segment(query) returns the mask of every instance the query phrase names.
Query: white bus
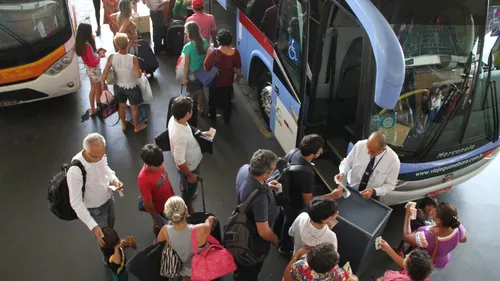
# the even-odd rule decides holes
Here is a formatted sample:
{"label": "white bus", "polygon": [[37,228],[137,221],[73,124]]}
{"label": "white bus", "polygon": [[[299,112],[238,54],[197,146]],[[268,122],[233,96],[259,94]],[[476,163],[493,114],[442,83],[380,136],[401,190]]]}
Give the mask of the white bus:
{"label": "white bus", "polygon": [[55,97],[78,91],[80,87],[80,76],[77,56],[74,51],[75,38],[72,17],[73,13],[66,0],[37,1],[29,0],[0,0],[0,107],[41,100]]}

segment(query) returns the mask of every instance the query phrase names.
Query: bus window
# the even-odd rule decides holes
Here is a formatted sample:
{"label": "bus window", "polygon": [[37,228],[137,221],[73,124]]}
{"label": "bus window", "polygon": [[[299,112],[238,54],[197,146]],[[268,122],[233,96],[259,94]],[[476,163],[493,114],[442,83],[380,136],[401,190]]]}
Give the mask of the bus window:
{"label": "bus window", "polygon": [[236,0],[235,2],[237,7],[260,29],[268,38],[272,42],[274,36],[276,31],[277,8],[274,1],[275,0]]}
{"label": "bus window", "polygon": [[386,133],[390,145],[413,151],[420,151],[427,146],[432,137],[440,135],[431,148],[438,150],[449,148],[460,144],[464,127],[464,118],[471,107],[471,101],[474,78],[480,67],[478,61],[480,52],[474,51],[473,46],[480,36],[484,36],[484,10],[482,1],[468,1],[464,2],[423,0],[419,1],[405,1],[377,0],[376,5],[392,27],[401,44],[406,60],[405,80],[399,100],[394,109],[388,110],[375,106],[369,130],[380,130]]}
{"label": "bus window", "polygon": [[277,44],[278,54],[288,75],[290,76],[293,86],[298,90],[300,88],[301,66],[300,68],[302,54],[303,40],[303,31],[305,20],[305,7],[297,0],[282,0],[279,7],[278,34],[278,40]]}

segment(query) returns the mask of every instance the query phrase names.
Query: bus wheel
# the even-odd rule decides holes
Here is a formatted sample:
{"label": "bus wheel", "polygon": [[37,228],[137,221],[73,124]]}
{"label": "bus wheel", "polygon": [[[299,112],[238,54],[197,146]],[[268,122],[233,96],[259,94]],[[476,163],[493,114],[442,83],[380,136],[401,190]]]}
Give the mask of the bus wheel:
{"label": "bus wheel", "polygon": [[270,121],[272,101],[272,86],[271,82],[272,80],[270,72],[264,72],[259,76],[258,83],[258,89],[260,97],[260,108],[262,116],[267,126],[270,128]]}

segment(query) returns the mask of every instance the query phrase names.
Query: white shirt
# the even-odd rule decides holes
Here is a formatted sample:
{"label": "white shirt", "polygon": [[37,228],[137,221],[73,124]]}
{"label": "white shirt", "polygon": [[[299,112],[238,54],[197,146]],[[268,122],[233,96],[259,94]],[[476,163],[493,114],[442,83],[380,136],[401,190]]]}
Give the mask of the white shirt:
{"label": "white shirt", "polygon": [[[376,196],[383,196],[388,192],[394,190],[398,178],[400,167],[400,161],[396,153],[391,148],[387,146],[386,151],[376,156],[374,163],[374,170],[369,180],[366,188],[373,188],[376,192]],[[351,187],[357,189],[361,181],[363,175],[370,161],[370,156],[367,151],[367,140],[363,140],[357,142],[346,158],[341,163],[339,167],[340,172],[347,176],[347,181]]]}
{"label": "white shirt", "polygon": [[78,217],[91,231],[97,224],[90,214],[87,208],[96,208],[101,206],[107,202],[112,196],[112,190],[108,186],[117,178],[114,171],[109,168],[106,156],[103,157],[101,161],[94,163],[90,163],[85,160],[81,151],[75,157],[74,155],[73,160],[79,160],[85,168],[86,172],[86,180],[84,197],[82,201],[82,189],[83,179],[81,171],[78,167],[74,166],[69,169],[67,175],[67,182],[69,190],[70,203]]}
{"label": "white shirt", "polygon": [[164,9],[164,5],[161,4],[165,3],[170,1],[160,0],[143,0],[142,2],[152,11],[159,11]]}
{"label": "white shirt", "polygon": [[189,124],[185,125],[178,123],[173,116],[169,119],[168,128],[171,150],[172,155],[174,159],[175,164],[178,166],[182,165],[186,163],[191,171],[194,171],[199,165],[201,161],[203,156],[199,145],[193,133]]}
{"label": "white shirt", "polygon": [[122,88],[127,89],[132,89],[138,85],[138,78],[134,75],[133,68],[133,63],[134,55],[128,54],[124,55],[117,53],[113,54],[111,65],[116,76],[116,85]]}
{"label": "white shirt", "polygon": [[318,229],[312,225],[311,220],[307,212],[303,212],[296,218],[289,230],[289,235],[294,238],[294,252],[306,246],[310,246],[313,247],[319,244],[324,243],[332,243],[337,250],[338,248],[338,243],[336,234],[326,225],[321,229]]}

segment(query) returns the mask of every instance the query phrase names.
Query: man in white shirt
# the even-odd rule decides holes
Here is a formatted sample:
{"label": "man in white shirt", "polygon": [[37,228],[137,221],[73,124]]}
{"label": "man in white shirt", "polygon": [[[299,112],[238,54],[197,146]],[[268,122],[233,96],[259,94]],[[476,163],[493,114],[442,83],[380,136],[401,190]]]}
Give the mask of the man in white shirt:
{"label": "man in white shirt", "polygon": [[300,214],[295,220],[289,230],[289,235],[294,238],[294,253],[298,250],[304,247],[313,247],[322,243],[332,243],[337,251],[338,247],[338,243],[336,234],[331,229],[339,213],[337,203],[333,200],[322,197],[316,197],[310,203],[308,211]]}
{"label": "man in white shirt", "polygon": [[184,96],[179,96],[174,99],[171,106],[172,116],[168,123],[168,129],[172,156],[179,172],[182,197],[187,205],[189,214],[195,213],[192,204],[192,199],[196,192],[199,172],[199,165],[203,156],[199,145],[188,122],[192,115],[193,102],[191,98]]}
{"label": "man in white shirt", "polygon": [[83,150],[74,156],[72,160],[79,160],[83,165],[86,172],[85,191],[82,197],[83,177],[79,168],[75,166],[70,167],[67,174],[67,182],[69,191],[70,203],[78,217],[94,234],[100,246],[104,246],[104,244],[102,228],[107,227],[114,228],[115,217],[113,194],[113,190],[108,186],[113,185],[118,189],[122,189],[123,185],[116,176],[114,171],[109,168],[105,154],[106,148],[106,143],[104,137],[97,133],[91,133],[84,138],[83,143]]}
{"label": "man in white shirt", "polygon": [[339,173],[334,177],[337,181],[341,182],[347,174],[347,181],[350,187],[359,190],[361,195],[366,199],[383,196],[388,192],[394,190],[398,178],[400,166],[400,161],[397,155],[391,148],[386,145],[386,138],[384,134],[380,132],[373,132],[367,140],[358,141],[345,159],[341,163],[339,167]]}

